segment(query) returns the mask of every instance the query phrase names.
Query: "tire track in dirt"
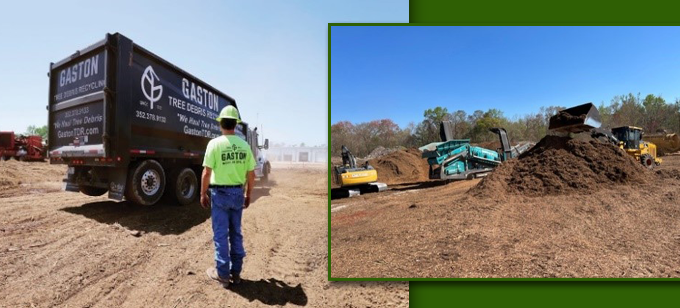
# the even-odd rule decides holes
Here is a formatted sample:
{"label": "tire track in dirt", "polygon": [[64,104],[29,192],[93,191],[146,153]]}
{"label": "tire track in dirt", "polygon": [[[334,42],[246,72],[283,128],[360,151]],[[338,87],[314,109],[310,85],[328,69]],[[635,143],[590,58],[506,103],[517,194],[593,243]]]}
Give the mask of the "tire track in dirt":
{"label": "tire track in dirt", "polygon": [[[337,284],[327,282],[327,191],[325,171],[283,170],[274,169],[270,190],[256,188],[257,199],[244,213],[244,230],[247,253],[243,275],[245,284],[227,290],[205,278],[205,269],[214,265],[212,235],[209,213],[196,204],[185,207],[178,207],[161,204],[150,208],[138,207],[125,202],[112,202],[102,197],[88,197],[77,193],[57,192],[35,194],[25,191],[0,199],[0,253],[0,298],[4,299],[3,305],[18,307],[88,306],[93,307],[207,307],[222,304],[234,307],[282,305],[321,307],[408,306],[408,283]],[[132,236],[130,231],[139,231],[140,237]],[[14,251],[3,251],[9,247],[22,248]]]}

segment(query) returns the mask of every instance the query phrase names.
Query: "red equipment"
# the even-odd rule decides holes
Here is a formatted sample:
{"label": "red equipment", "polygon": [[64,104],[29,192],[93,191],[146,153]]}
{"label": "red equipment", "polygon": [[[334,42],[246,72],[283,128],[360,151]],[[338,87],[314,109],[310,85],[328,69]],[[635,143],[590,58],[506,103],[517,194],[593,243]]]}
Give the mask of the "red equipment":
{"label": "red equipment", "polygon": [[44,161],[45,157],[45,152],[41,136],[31,136],[15,135],[14,132],[0,132],[0,159],[5,160],[12,158],[23,161]]}

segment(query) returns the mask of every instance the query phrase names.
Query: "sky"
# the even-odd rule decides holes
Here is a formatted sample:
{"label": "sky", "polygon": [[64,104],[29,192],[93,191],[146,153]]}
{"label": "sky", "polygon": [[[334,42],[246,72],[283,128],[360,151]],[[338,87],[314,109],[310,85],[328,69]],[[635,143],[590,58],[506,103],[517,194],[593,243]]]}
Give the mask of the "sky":
{"label": "sky", "polygon": [[138,44],[236,99],[243,120],[260,126],[260,133],[274,143],[317,145],[328,144],[328,68],[328,22],[408,22],[408,0],[288,1],[251,1],[11,1],[3,4],[3,16],[0,20],[0,131],[25,132],[29,125],[47,125],[48,71],[50,62],[57,62],[104,38],[106,33],[120,32]]}
{"label": "sky", "polygon": [[538,112],[541,106],[573,106],[588,102],[609,104],[615,95],[634,93],[661,95],[670,103],[680,96],[680,27],[455,27],[413,26],[383,27],[369,26],[335,27],[331,28],[331,123],[342,121],[361,122],[389,118],[403,128],[410,122],[422,122],[424,110],[438,106],[446,107],[449,112],[463,110],[470,114],[476,110],[500,109],[506,117],[512,118]]}

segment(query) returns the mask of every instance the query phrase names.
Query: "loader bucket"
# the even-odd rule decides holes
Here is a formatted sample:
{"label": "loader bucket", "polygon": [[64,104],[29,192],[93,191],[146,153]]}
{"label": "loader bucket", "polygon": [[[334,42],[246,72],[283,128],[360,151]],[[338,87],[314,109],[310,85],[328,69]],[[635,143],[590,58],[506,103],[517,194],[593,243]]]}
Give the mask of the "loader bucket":
{"label": "loader bucket", "polygon": [[560,111],[557,115],[550,117],[548,130],[552,132],[571,133],[577,133],[587,131],[594,128],[600,127],[601,123],[599,112],[595,106],[591,103],[587,103],[582,105],[577,106]]}

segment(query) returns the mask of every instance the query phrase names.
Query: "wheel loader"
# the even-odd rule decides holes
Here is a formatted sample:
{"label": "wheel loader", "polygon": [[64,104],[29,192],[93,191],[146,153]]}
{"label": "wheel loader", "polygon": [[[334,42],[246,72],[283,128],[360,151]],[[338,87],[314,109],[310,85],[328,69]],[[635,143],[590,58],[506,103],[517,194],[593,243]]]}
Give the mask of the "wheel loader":
{"label": "wheel loader", "polygon": [[618,140],[618,146],[631,156],[642,163],[642,165],[650,169],[661,164],[662,160],[657,157],[657,149],[656,145],[650,142],[642,141],[643,130],[641,128],[633,126],[623,126],[621,127],[613,128],[612,133]]}
{"label": "wheel loader", "polygon": [[571,134],[586,132],[590,131],[592,136],[597,138],[604,137],[615,145],[619,147],[646,167],[651,168],[659,164],[663,161],[657,157],[656,145],[650,142],[642,141],[643,130],[639,127],[631,126],[621,126],[608,131],[600,128],[601,122],[599,112],[595,106],[591,103],[587,103],[582,105],[577,106],[560,111],[557,115],[552,116],[549,121],[549,133],[560,136],[568,136]]}
{"label": "wheel loader", "polygon": [[362,166],[357,166],[356,158],[345,145],[342,145],[342,165],[334,167],[335,174],[334,179],[336,184],[340,185],[340,189],[336,189],[332,191],[332,199],[338,198],[358,196],[362,193],[379,192],[386,190],[388,186],[384,183],[377,183],[378,175],[376,170],[367,162]]}

